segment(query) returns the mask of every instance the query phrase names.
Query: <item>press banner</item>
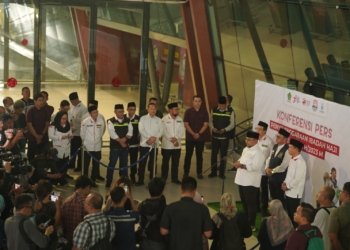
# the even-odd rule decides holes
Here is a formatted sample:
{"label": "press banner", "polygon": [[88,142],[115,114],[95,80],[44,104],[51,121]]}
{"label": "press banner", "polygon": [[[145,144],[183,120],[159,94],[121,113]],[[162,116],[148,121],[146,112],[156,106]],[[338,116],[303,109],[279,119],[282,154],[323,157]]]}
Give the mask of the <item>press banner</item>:
{"label": "press banner", "polygon": [[315,203],[315,197],[320,188],[324,185],[323,177],[326,172],[330,172],[331,168],[335,167],[337,170],[338,185],[341,189],[345,182],[350,181],[350,107],[335,103],[296,91],[281,87],[261,81],[256,80],[255,85],[254,115],[253,122],[253,129],[260,120],[269,124],[268,135],[274,140],[278,130],[282,127],[291,133],[291,137],[301,141],[305,144],[302,154],[307,163],[308,168],[304,196],[305,202]]}

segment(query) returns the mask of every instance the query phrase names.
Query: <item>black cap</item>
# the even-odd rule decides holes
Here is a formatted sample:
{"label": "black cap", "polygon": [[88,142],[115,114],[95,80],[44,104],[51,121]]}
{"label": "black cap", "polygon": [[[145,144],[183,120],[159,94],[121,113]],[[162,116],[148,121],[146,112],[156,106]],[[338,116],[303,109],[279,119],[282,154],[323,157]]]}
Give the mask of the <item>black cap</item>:
{"label": "black cap", "polygon": [[304,144],[299,141],[295,139],[290,139],[289,145],[290,143],[292,145],[300,150],[303,148]]}
{"label": "black cap", "polygon": [[69,99],[72,100],[78,99],[78,93],[77,92],[73,92],[69,94]]}
{"label": "black cap", "polygon": [[114,109],[124,109],[124,108],[123,104],[115,104]]}
{"label": "black cap", "polygon": [[88,106],[92,106],[93,105],[97,107],[98,107],[98,101],[96,100],[91,100],[88,102]]}
{"label": "black cap", "polygon": [[136,105],[135,102],[130,102],[127,104],[127,108],[131,107],[135,107],[136,109]]}
{"label": "black cap", "polygon": [[262,121],[259,121],[258,124],[258,126],[260,126],[264,128],[264,130],[267,130],[268,126],[268,124]]}
{"label": "black cap", "polygon": [[90,113],[95,110],[97,110],[97,106],[93,105],[92,105],[88,107],[88,112]]}
{"label": "black cap", "polygon": [[221,104],[226,104],[227,102],[227,98],[224,96],[220,96],[218,100],[218,103]]}
{"label": "black cap", "polygon": [[280,128],[278,132],[278,134],[282,135],[283,137],[288,138],[290,135],[290,133],[284,129],[282,128]]}
{"label": "black cap", "polygon": [[246,137],[256,139],[258,140],[259,138],[259,133],[258,133],[254,131],[248,131],[246,135]]}
{"label": "black cap", "polygon": [[178,103],[176,102],[172,102],[174,103],[171,103],[167,105],[168,109],[177,108],[178,107]]}

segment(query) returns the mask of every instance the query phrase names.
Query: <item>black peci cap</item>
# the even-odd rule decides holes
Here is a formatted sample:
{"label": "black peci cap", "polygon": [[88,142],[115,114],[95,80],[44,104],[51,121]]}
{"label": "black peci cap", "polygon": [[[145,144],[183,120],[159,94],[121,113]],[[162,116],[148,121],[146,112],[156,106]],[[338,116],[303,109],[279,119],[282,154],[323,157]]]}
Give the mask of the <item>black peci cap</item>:
{"label": "black peci cap", "polygon": [[288,138],[290,135],[290,133],[284,129],[282,128],[280,128],[278,132],[278,134],[282,135],[283,137]]}
{"label": "black peci cap", "polygon": [[174,102],[172,103],[171,103],[167,105],[168,109],[177,108],[178,107],[178,103]]}
{"label": "black peci cap", "polygon": [[220,96],[218,100],[218,103],[221,104],[227,104],[227,98],[224,96]]}
{"label": "black peci cap", "polygon": [[136,109],[136,105],[135,102],[130,102],[127,104],[127,108],[131,107],[135,107]]}
{"label": "black peci cap", "polygon": [[290,139],[289,145],[290,143],[292,145],[300,150],[303,148],[304,144],[299,141],[295,139]]}
{"label": "black peci cap", "polygon": [[123,104],[115,104],[114,109],[124,109],[124,108]]}
{"label": "black peci cap", "polygon": [[259,121],[258,124],[258,126],[260,126],[264,128],[264,130],[267,130],[268,126],[268,124],[262,121]]}
{"label": "black peci cap", "polygon": [[88,108],[88,112],[90,113],[95,110],[97,110],[97,106],[93,105],[90,105]]}
{"label": "black peci cap", "polygon": [[248,131],[246,135],[246,137],[256,139],[258,140],[259,138],[259,134],[257,132],[253,131]]}
{"label": "black peci cap", "polygon": [[69,99],[72,100],[78,99],[78,93],[77,92],[73,92],[69,94]]}

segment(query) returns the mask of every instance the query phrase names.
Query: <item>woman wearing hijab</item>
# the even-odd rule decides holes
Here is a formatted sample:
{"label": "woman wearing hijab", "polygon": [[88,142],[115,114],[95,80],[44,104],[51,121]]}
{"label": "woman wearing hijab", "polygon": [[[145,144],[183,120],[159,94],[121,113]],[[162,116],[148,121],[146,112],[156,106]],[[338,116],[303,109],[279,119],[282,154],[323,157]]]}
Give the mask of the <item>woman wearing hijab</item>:
{"label": "woman wearing hijab", "polygon": [[249,224],[247,216],[243,213],[237,211],[236,203],[231,193],[224,193],[221,198],[220,205],[220,212],[216,213],[212,218],[213,224],[213,232],[212,236],[213,240],[210,250],[242,250],[246,249],[244,239],[250,237],[252,234],[251,228]]}
{"label": "woman wearing hijab", "polygon": [[[57,156],[58,160],[56,166],[59,173],[66,175],[68,165],[68,161],[70,156],[70,149],[71,145],[70,141],[72,137],[72,133],[70,125],[68,121],[68,116],[67,112],[63,111],[59,111],[56,115],[53,122],[51,124],[48,131],[49,138],[52,140],[53,148],[57,149]],[[62,179],[60,184],[65,184],[67,180]]]}
{"label": "woman wearing hijab", "polygon": [[260,244],[260,250],[281,250],[285,249],[286,243],[288,238],[294,229],[293,225],[289,217],[284,209],[282,204],[280,200],[276,199],[269,202],[269,212],[271,215],[262,221],[260,230],[258,236],[258,240]]}

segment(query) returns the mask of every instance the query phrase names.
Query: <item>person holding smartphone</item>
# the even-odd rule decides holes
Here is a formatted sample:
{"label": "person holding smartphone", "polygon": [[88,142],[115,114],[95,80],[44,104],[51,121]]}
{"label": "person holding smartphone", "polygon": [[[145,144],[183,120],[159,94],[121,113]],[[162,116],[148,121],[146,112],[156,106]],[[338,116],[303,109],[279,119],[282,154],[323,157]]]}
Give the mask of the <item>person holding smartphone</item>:
{"label": "person holding smartphone", "polygon": [[34,211],[36,212],[36,222],[39,227],[44,230],[45,226],[51,225],[54,226],[55,232],[50,236],[50,240],[49,247],[53,247],[47,249],[56,249],[58,239],[56,230],[60,226],[61,222],[61,213],[62,201],[60,197],[56,195],[56,201],[52,201],[52,193],[53,189],[52,185],[49,181],[45,180],[40,180],[37,185],[36,192],[37,200],[34,207]]}

